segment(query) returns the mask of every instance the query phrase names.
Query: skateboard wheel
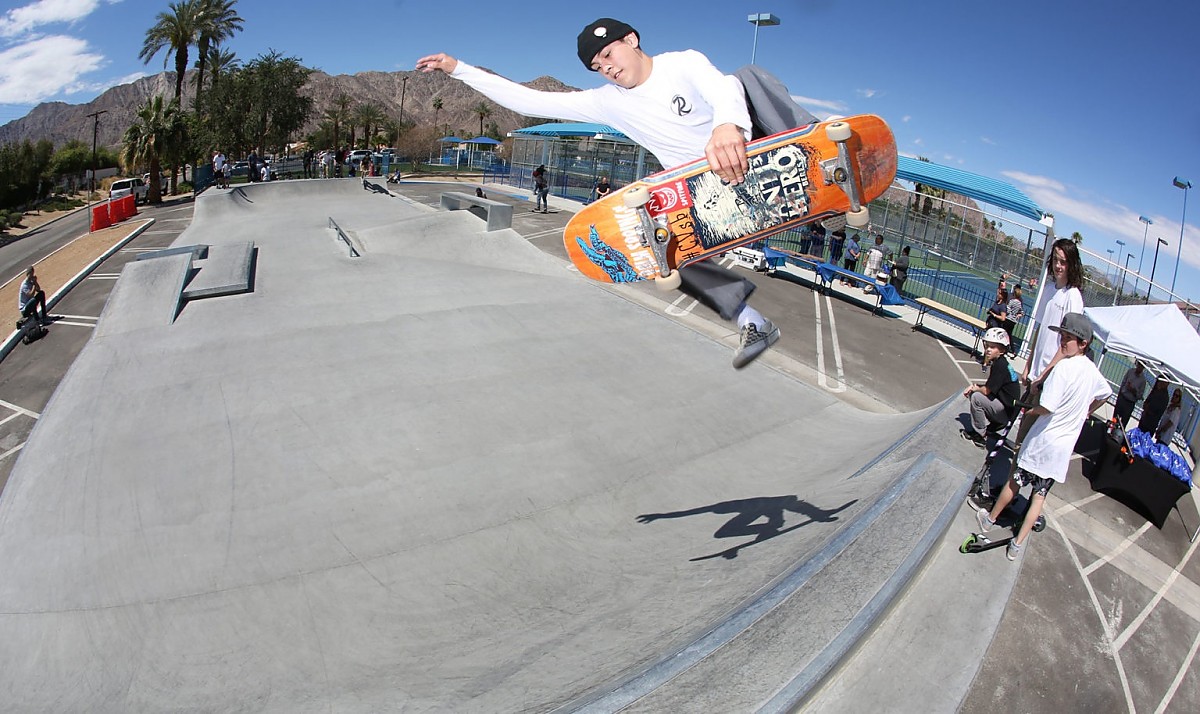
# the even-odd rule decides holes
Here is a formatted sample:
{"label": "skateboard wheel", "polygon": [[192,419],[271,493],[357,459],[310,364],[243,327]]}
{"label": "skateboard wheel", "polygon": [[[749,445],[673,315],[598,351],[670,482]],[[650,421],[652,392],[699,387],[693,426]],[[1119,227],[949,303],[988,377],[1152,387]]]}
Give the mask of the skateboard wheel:
{"label": "skateboard wheel", "polygon": [[678,270],[674,270],[668,276],[660,276],[655,277],[655,284],[662,291],[667,292],[677,290],[680,286],[682,281],[681,276]]}
{"label": "skateboard wheel", "polygon": [[646,204],[650,199],[650,192],[644,187],[639,186],[631,189],[623,194],[624,205],[628,208],[638,208]]}
{"label": "skateboard wheel", "polygon": [[863,207],[856,211],[848,211],[846,214],[846,221],[847,225],[853,228],[864,228],[868,226],[870,221],[869,208]]}
{"label": "skateboard wheel", "polygon": [[836,142],[843,142],[849,140],[852,135],[852,131],[850,125],[845,122],[838,121],[831,124],[826,127],[826,133],[829,140]]}

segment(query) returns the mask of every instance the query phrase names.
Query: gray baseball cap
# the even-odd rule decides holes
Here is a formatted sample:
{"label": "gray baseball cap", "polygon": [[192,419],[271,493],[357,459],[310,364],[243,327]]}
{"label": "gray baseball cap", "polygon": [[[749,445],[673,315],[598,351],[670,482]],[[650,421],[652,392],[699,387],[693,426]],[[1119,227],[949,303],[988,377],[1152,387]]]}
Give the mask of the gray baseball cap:
{"label": "gray baseball cap", "polygon": [[1072,335],[1084,341],[1090,342],[1093,337],[1093,327],[1088,318],[1083,313],[1068,313],[1063,316],[1060,326],[1056,327],[1052,325],[1049,329],[1056,332],[1065,333]]}

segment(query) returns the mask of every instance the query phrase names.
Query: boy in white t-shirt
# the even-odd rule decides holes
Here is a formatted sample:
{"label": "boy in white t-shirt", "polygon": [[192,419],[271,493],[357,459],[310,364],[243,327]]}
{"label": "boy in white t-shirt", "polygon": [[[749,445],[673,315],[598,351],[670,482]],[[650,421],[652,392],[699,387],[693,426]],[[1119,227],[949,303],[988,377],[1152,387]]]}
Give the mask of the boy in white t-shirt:
{"label": "boy in white t-shirt", "polygon": [[[752,108],[747,97],[761,71],[724,75],[699,51],[667,52],[652,56],[643,51],[640,34],[628,24],[611,18],[602,18],[587,25],[577,38],[579,60],[590,70],[598,73],[610,84],[583,91],[555,92],[535,90],[469,65],[443,53],[422,57],[415,67],[422,72],[441,71],[465,83],[501,105],[528,116],[603,123],[612,126],[654,154],[664,167],[676,166],[704,156],[718,177],[735,185],[743,182],[748,166],[745,144],[757,133],[767,134],[806,125],[817,119],[794,103],[781,84],[766,94]],[[755,289],[754,283],[709,260],[680,268],[681,291],[737,324],[742,337],[732,363],[736,369],[749,364],[780,338],[780,330],[746,302]]]}
{"label": "boy in white t-shirt", "polygon": [[1054,482],[1064,483],[1073,450],[1087,416],[1105,402],[1112,394],[1109,384],[1086,354],[1093,335],[1091,323],[1082,313],[1073,312],[1064,315],[1060,325],[1049,329],[1058,333],[1060,345],[1058,361],[1045,377],[1039,405],[1027,412],[1041,417],[1034,422],[1018,454],[1017,469],[1003,489],[990,513],[981,507],[976,513],[981,530],[987,532],[1023,486],[1030,485],[1033,489],[1028,510],[1017,536],[1008,544],[1008,560],[1015,560],[1043,508],[1045,498]]}

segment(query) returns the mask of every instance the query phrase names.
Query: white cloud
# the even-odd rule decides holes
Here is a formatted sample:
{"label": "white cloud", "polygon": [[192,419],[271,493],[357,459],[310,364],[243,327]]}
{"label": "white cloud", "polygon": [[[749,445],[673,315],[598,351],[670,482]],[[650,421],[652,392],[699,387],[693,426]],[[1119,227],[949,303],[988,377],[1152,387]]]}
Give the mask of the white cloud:
{"label": "white cloud", "polygon": [[[1139,213],[1119,204],[1082,198],[1077,191],[1052,178],[1005,170],[1002,175],[1017,183],[1042,209],[1055,215],[1058,221],[1060,235],[1070,233],[1063,227],[1062,218],[1066,217],[1079,224],[1079,230],[1085,237],[1083,248],[1103,257],[1108,247],[1115,247],[1114,240],[1122,240],[1125,244],[1125,251],[1138,255],[1141,251],[1144,238],[1148,235],[1144,260],[1146,269],[1153,254],[1156,236],[1168,241],[1168,247],[1162,249],[1164,254],[1170,254],[1173,262],[1180,235],[1180,224],[1177,217],[1156,215],[1146,216],[1154,222],[1148,231],[1138,219]],[[1193,247],[1200,243],[1200,229],[1187,225],[1181,261],[1200,269],[1200,256]]]}
{"label": "white cloud", "polygon": [[0,19],[0,36],[11,37],[24,33],[46,24],[77,21],[93,13],[100,4],[100,0],[39,0],[30,4],[7,11]]}
{"label": "white cloud", "polygon": [[113,87],[131,83],[148,75],[144,72],[135,72],[123,77],[95,82],[76,81],[70,84],[63,89],[63,93],[69,95],[78,93],[99,94]]}
{"label": "white cloud", "polygon": [[89,51],[88,43],[81,39],[58,35],[53,35],[40,38],[0,51],[0,104],[34,104],[65,90],[79,85],[79,77],[102,67],[105,63],[103,56]]}
{"label": "white cloud", "polygon": [[905,123],[907,123],[911,121],[912,117],[911,115],[906,115],[902,117],[901,121]]}
{"label": "white cloud", "polygon": [[848,107],[843,102],[836,100],[826,100],[795,95],[791,95],[791,99],[823,121],[827,120],[835,115],[845,115],[848,111]]}
{"label": "white cloud", "polygon": [[988,137],[984,136],[980,138],[981,142],[988,145],[992,146],[996,146],[996,142]]}
{"label": "white cloud", "polygon": [[870,99],[877,94],[877,90],[867,88],[869,89],[859,89],[855,92],[860,96],[864,98]]}

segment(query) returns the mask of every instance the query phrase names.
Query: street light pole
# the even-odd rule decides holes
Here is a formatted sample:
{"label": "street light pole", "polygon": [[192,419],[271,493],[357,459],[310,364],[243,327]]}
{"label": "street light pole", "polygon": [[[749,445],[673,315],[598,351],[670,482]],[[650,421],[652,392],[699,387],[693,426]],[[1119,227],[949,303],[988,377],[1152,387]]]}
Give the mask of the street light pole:
{"label": "street light pole", "polygon": [[1123,286],[1128,270],[1129,259],[1133,257],[1133,253],[1128,253],[1125,259],[1120,281],[1118,289],[1114,296],[1113,304],[1111,305],[1116,306],[1123,291]]}
{"label": "street light pole", "polygon": [[404,115],[404,107],[407,81],[409,77],[405,76],[402,79],[402,92],[399,115],[399,122],[401,131],[403,131]]}
{"label": "street light pole", "polygon": [[1181,226],[1179,243],[1177,247],[1177,257],[1171,287],[1172,298],[1174,296],[1175,286],[1181,254],[1181,250],[1186,222],[1186,210],[1188,191],[1193,185],[1188,180],[1178,176],[1173,179],[1173,185],[1178,188],[1184,190],[1183,213],[1181,220]]}
{"label": "street light pole", "polygon": [[1151,292],[1153,288],[1153,280],[1155,273],[1158,253],[1160,245],[1168,245],[1167,241],[1160,238],[1157,238],[1156,248],[1152,268],[1150,283],[1148,286],[1146,298],[1144,302],[1148,304]]}
{"label": "street light pole", "polygon": [[758,37],[758,31],[760,26],[776,26],[780,24],[780,19],[773,15],[768,13],[753,14],[748,16],[748,22],[755,25],[754,43],[752,51],[751,64],[755,62]]}
{"label": "street light pole", "polygon": [[1144,254],[1146,249],[1146,245],[1149,225],[1153,225],[1153,221],[1147,217],[1143,216],[1139,216],[1139,221],[1143,222],[1145,225],[1142,250],[1139,256],[1139,263],[1136,277],[1135,278],[1135,286],[1134,290],[1136,293],[1137,283],[1143,268]]}
{"label": "street light pole", "polygon": [[85,115],[89,118],[93,118],[94,122],[93,135],[92,170],[89,183],[88,196],[88,206],[90,215],[91,201],[91,196],[95,189],[97,165],[96,150],[97,141],[99,116],[107,112],[107,110],[98,110],[100,111]]}

